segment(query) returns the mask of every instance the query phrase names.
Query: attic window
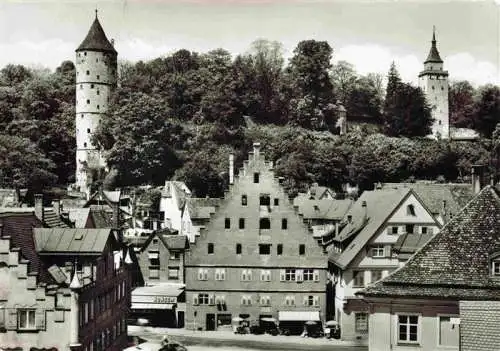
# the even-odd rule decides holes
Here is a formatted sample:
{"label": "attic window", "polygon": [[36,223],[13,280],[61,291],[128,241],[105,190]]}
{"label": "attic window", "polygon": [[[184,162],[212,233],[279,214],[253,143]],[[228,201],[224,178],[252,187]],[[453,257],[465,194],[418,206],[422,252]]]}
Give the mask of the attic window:
{"label": "attic window", "polygon": [[414,205],[413,204],[409,204],[407,207],[407,215],[416,216],[415,209]]}
{"label": "attic window", "polygon": [[78,233],[76,234],[74,239],[77,240],[81,240],[83,239],[83,235],[82,233]]}

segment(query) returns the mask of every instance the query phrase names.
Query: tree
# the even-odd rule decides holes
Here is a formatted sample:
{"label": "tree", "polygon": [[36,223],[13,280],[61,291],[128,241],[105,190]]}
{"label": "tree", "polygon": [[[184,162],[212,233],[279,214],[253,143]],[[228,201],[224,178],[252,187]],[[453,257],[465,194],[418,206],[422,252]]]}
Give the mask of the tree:
{"label": "tree", "polygon": [[490,138],[496,126],[500,121],[500,88],[492,85],[487,85],[479,89],[479,98],[475,104],[475,108],[477,115],[475,123],[475,129],[485,137]]}
{"label": "tree", "polygon": [[431,109],[427,104],[425,96],[421,89],[405,83],[400,83],[396,85],[396,90],[391,92],[390,101],[386,105],[384,113],[385,132],[390,136],[405,136],[410,137],[425,136],[431,133],[432,120]]}
{"label": "tree", "polygon": [[474,97],[476,93],[474,87],[467,81],[459,81],[457,82],[451,82],[449,89],[449,104],[450,122],[452,126],[459,128],[474,128],[474,119],[475,115],[474,106]]}
{"label": "tree", "polygon": [[324,128],[326,124],[332,124],[331,120],[335,119],[334,95],[333,88],[329,74],[331,66],[331,60],[333,51],[329,44],[325,41],[306,40],[298,43],[294,51],[294,55],[291,59],[288,67],[287,72],[290,77],[291,88],[290,111],[290,121],[294,124],[309,128],[319,129]]}
{"label": "tree", "polygon": [[345,106],[349,115],[358,116],[366,116],[371,117],[376,121],[380,119],[382,106],[382,95],[375,76],[359,76],[356,80],[346,100]]}
{"label": "tree", "polygon": [[401,79],[398,71],[394,61],[391,64],[388,74],[388,79],[384,104],[384,111],[390,109],[395,103],[395,97],[398,90],[399,84],[401,84]]}
{"label": "tree", "polygon": [[[356,88],[356,84],[358,79],[357,74],[355,70],[353,65],[345,61],[340,61],[335,65],[333,66],[331,75],[332,79],[333,88],[337,98],[345,106],[347,106],[352,92]],[[348,112],[350,110],[347,108]]]}

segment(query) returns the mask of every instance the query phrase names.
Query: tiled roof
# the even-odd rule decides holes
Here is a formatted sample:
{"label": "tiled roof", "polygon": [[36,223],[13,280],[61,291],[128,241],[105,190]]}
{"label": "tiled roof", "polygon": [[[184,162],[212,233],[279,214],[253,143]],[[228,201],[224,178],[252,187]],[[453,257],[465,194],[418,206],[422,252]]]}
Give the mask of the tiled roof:
{"label": "tiled roof", "polygon": [[91,206],[90,209],[90,215],[93,221],[95,228],[112,228],[113,226],[112,215],[113,217],[112,211],[108,211],[101,206]]}
{"label": "tiled roof", "polygon": [[497,190],[491,186],[487,186],[456,216],[403,266],[384,279],[376,283],[360,293],[367,296],[411,296],[444,297],[459,299],[500,299],[500,280],[490,278],[490,254],[500,251],[500,199]]}
{"label": "tiled roof", "polygon": [[[470,184],[437,183],[421,182],[416,182],[414,183],[386,183],[382,185],[382,189],[393,188],[409,188],[414,190],[416,194],[420,197],[426,206],[432,211],[433,215],[442,215],[446,223],[455,215],[472,199],[474,195],[472,187]],[[444,201],[446,204],[444,207]]]}
{"label": "tiled roof", "polygon": [[338,220],[342,219],[353,203],[353,201],[349,199],[335,200],[337,199],[323,199],[319,200],[303,199],[298,206],[298,213],[302,215],[304,219],[321,219]]}
{"label": "tiled roof", "polygon": [[70,228],[66,229],[54,228],[34,228],[34,238],[37,252],[41,254],[47,253],[54,254],[96,254],[101,255],[107,242],[112,233],[110,229],[86,229]]}
{"label": "tiled roof", "polygon": [[[57,215],[54,209],[45,207],[43,210],[44,212],[44,224],[48,227],[67,228],[71,227],[61,218],[62,217]],[[11,213],[35,213],[35,207],[16,207],[14,208],[0,208],[0,213],[4,212]]]}
{"label": "tiled roof", "polygon": [[41,282],[49,283],[51,284],[55,282],[48,272],[47,268],[37,253],[33,236],[33,227],[42,227],[43,223],[32,213],[19,213],[0,213],[0,222],[3,226],[2,236],[10,236],[12,245],[14,247],[20,248],[22,257],[30,261],[28,268],[30,272],[37,272]]}
{"label": "tiled roof", "polygon": [[188,210],[191,219],[210,219],[211,214],[215,213],[216,207],[220,204],[220,199],[214,198],[186,198],[186,206]]}
{"label": "tiled roof", "polygon": [[[340,255],[330,249],[329,260],[340,267],[345,268],[365,246],[381,226],[407,196],[411,193],[411,189],[383,189],[372,191],[364,191],[360,197],[353,205],[345,216],[352,216],[352,220],[341,231],[337,239],[341,241],[357,234],[353,241],[349,245]],[[366,218],[365,215],[365,210],[362,206],[362,202],[366,202]]]}
{"label": "tiled roof", "polygon": [[85,226],[90,215],[91,208],[72,208],[71,209],[67,209],[67,210],[69,214],[69,219],[73,222],[75,223],[75,228],[85,228]]}
{"label": "tiled roof", "polygon": [[413,255],[416,251],[422,247],[432,238],[432,234],[425,234],[405,233],[400,235],[393,248],[393,251],[397,253],[400,260],[406,260]]}
{"label": "tiled roof", "polygon": [[108,52],[112,53],[117,54],[117,53],[112,44],[108,40],[104,31],[97,17],[97,15],[87,35],[76,51],[90,50],[91,51],[99,51]]}
{"label": "tiled roof", "polygon": [[500,333],[498,333],[498,326],[500,323],[500,302],[496,301],[460,301],[460,351],[483,351],[500,350]]}
{"label": "tiled roof", "polygon": [[187,236],[183,235],[162,235],[162,236],[166,243],[168,249],[180,250],[185,249],[189,246],[189,242]]}

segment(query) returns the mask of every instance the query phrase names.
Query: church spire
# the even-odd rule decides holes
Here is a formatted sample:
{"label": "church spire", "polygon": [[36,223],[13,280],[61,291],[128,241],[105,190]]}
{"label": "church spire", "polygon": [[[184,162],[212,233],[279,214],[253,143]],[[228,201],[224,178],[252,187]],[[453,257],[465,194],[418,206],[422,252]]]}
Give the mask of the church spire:
{"label": "church spire", "polygon": [[443,61],[440,57],[437,47],[437,42],[435,36],[435,26],[433,26],[432,46],[431,47],[429,54],[425,62],[424,63],[432,62],[435,63],[443,63]]}

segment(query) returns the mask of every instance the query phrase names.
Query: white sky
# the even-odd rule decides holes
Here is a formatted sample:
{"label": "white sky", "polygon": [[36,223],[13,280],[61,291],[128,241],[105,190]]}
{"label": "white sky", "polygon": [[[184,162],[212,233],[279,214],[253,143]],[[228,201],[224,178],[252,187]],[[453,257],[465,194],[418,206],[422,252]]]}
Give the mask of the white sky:
{"label": "white sky", "polygon": [[288,58],[299,41],[307,39],[327,40],[334,49],[334,61],[345,60],[354,64],[358,72],[365,74],[371,72],[387,73],[391,61],[395,61],[404,80],[415,83],[429,50],[433,24],[437,29],[438,48],[452,80],[466,79],[477,85],[500,82],[499,6],[493,1],[372,0],[322,0],[129,0],[0,0],[0,68],[9,63],[17,63],[55,68],[64,60],[74,60],[74,50],[84,38],[94,18],[94,9],[98,7],[100,20],[109,38],[114,38],[119,59],[133,60],[155,58],[182,48],[202,52],[221,47],[235,54],[246,52],[253,40],[263,38],[283,42]]}

